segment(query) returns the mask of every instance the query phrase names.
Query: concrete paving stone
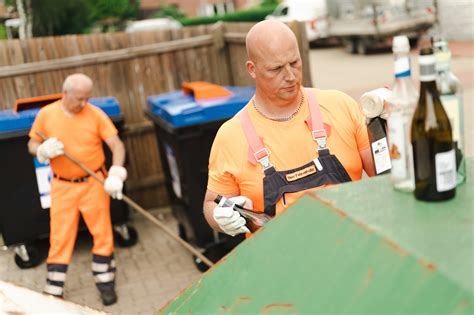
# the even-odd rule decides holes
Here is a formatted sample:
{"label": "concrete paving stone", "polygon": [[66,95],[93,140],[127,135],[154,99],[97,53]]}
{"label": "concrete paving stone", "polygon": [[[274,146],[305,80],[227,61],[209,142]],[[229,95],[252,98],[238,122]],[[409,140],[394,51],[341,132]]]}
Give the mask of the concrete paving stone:
{"label": "concrete paving stone", "polygon": [[[131,225],[135,227],[139,234],[139,241],[135,246],[128,248],[116,247],[115,252],[118,270],[116,288],[119,299],[117,304],[107,307],[102,305],[98,291],[95,286],[91,272],[91,240],[80,233],[69,268],[65,288],[65,299],[76,303],[115,314],[155,314],[170,298],[174,298],[179,292],[190,285],[193,280],[197,279],[201,274],[195,267],[190,254],[158,228],[140,216],[133,214]],[[0,251],[0,279],[41,292],[44,286],[46,274],[46,266],[45,262],[33,268],[22,270],[15,265],[13,257],[13,251]],[[177,231],[175,219],[169,211],[163,217],[168,226]],[[156,211],[151,213],[156,215]]]}

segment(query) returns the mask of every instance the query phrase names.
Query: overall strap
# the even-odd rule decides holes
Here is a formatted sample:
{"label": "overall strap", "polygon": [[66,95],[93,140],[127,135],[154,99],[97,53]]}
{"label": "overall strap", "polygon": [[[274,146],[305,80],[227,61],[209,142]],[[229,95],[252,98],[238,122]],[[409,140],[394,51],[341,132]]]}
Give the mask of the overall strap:
{"label": "overall strap", "polygon": [[324,126],[320,109],[319,103],[317,100],[315,93],[308,88],[305,88],[305,93],[308,98],[309,107],[310,115],[310,122],[309,127],[311,130],[313,139],[317,142],[318,146],[318,150],[327,149],[327,140],[328,134],[327,130],[329,126]]}
{"label": "overall strap", "polygon": [[249,160],[253,165],[257,162],[261,164],[264,170],[273,167],[269,160],[269,155],[268,151],[265,147],[261,138],[257,134],[255,129],[250,119],[247,109],[244,108],[238,113],[242,127],[248,143],[250,147],[249,156]]}
{"label": "overall strap", "polygon": [[[255,165],[257,162],[261,164],[265,170],[273,166],[269,160],[269,152],[265,147],[262,140],[258,135],[250,119],[247,109],[243,108],[238,114],[245,135],[250,148],[248,155],[248,159],[250,163]],[[310,115],[306,121],[309,129],[311,130],[313,139],[315,140],[318,146],[318,151],[321,150],[327,149],[327,138],[330,133],[331,126],[323,123],[320,107],[314,92],[308,88],[304,88],[304,92],[308,99]]]}

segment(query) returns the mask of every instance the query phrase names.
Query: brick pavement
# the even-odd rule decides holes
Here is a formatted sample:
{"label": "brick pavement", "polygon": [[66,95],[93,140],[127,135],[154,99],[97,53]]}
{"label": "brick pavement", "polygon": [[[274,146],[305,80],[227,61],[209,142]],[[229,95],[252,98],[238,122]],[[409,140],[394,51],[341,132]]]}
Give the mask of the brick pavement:
{"label": "brick pavement", "polygon": [[[135,212],[129,222],[138,230],[139,240],[135,246],[128,248],[116,248],[117,274],[117,291],[119,299],[117,304],[107,307],[103,306],[93,280],[90,267],[91,261],[91,239],[86,233],[80,233],[76,245],[72,261],[67,274],[65,289],[65,299],[69,301],[115,314],[153,314],[185,288],[200,277],[200,273],[195,266],[190,254],[157,227]],[[13,258],[13,251],[0,251],[0,280],[10,282],[37,291],[42,291],[45,282],[46,268],[44,261],[41,265],[34,268],[22,270],[17,267]],[[151,212],[177,233],[177,222],[171,214],[168,209],[159,209]]]}

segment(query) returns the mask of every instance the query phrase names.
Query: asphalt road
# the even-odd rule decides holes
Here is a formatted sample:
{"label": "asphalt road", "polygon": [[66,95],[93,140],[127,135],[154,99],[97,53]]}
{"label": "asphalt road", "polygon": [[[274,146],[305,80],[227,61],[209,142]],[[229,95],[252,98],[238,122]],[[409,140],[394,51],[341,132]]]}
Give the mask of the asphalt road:
{"label": "asphalt road", "polygon": [[[310,52],[310,62],[313,86],[322,89],[336,89],[344,91],[358,101],[363,93],[369,90],[385,86],[391,86],[393,82],[393,57],[390,51],[381,51],[367,55],[352,55],[338,47],[334,48],[313,48]],[[452,69],[453,73],[460,79],[464,89],[464,119],[466,147],[466,156],[474,156],[474,131],[473,127],[474,113],[474,59],[472,55],[474,43],[465,43],[463,51],[458,52],[453,50]],[[413,77],[418,88],[418,73],[417,50],[412,50],[411,57]]]}

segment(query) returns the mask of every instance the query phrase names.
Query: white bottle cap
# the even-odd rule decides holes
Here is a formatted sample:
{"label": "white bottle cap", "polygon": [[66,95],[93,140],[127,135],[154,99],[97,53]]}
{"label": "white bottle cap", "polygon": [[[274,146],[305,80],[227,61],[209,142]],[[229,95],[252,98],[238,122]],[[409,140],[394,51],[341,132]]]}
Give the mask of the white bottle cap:
{"label": "white bottle cap", "polygon": [[407,36],[403,35],[398,35],[400,36],[395,36],[393,37],[392,46],[392,51],[395,53],[402,53],[406,52],[406,53],[410,51],[410,46],[409,41]]}
{"label": "white bottle cap", "polygon": [[372,90],[365,93],[361,96],[360,102],[360,106],[363,113],[367,118],[373,118],[379,116],[382,118],[386,119],[385,101],[391,97],[392,92],[386,88],[377,88],[379,89]]}

